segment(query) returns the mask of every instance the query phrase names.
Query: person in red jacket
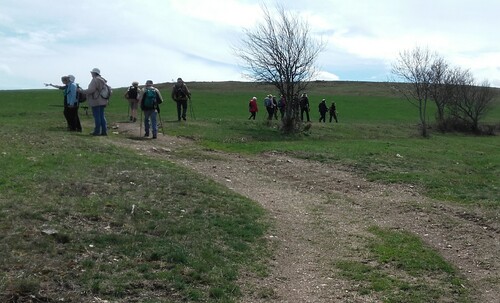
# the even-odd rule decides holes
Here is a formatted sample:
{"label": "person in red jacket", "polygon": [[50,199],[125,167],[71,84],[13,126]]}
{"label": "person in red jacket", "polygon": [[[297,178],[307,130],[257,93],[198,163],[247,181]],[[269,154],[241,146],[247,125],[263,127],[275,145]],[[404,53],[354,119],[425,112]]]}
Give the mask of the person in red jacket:
{"label": "person in red jacket", "polygon": [[254,97],[249,101],[249,107],[250,117],[248,118],[249,120],[251,119],[255,120],[256,116],[257,111],[258,113],[257,99],[258,98]]}

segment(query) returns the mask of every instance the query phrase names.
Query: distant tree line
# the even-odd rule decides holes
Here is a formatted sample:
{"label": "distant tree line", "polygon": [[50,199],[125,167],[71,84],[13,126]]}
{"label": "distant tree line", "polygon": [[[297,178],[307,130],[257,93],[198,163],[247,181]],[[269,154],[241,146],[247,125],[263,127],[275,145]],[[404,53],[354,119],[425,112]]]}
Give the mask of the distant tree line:
{"label": "distant tree line", "polygon": [[481,133],[493,133],[494,128],[490,127],[486,129],[481,128],[480,121],[492,107],[493,101],[496,96],[496,90],[492,88],[487,80],[478,83],[470,71],[459,67],[452,67],[442,56],[423,48],[418,47],[414,49],[401,52],[398,58],[392,66],[392,74],[396,76],[396,80],[402,80],[405,84],[396,88],[407,100],[419,109],[421,133],[424,137],[428,135],[429,122],[427,112],[427,106],[429,102],[434,102],[437,109],[435,118],[438,129],[442,131],[459,131]]}

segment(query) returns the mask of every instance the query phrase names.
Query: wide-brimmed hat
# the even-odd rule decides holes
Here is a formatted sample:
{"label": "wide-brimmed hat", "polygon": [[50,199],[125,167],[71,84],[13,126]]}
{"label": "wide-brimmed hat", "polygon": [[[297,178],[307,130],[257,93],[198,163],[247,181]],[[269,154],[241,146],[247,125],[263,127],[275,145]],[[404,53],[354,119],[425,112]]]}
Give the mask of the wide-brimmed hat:
{"label": "wide-brimmed hat", "polygon": [[139,83],[137,81],[133,81],[132,84],[133,86],[137,86]]}
{"label": "wide-brimmed hat", "polygon": [[99,75],[100,75],[100,69],[96,68],[93,68],[91,71],[91,73],[95,73]]}

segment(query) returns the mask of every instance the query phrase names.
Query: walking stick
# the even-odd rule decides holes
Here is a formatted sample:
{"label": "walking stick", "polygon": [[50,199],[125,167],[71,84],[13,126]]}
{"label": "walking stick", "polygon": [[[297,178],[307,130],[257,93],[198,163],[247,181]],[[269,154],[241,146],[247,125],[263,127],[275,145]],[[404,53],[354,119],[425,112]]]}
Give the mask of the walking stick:
{"label": "walking stick", "polygon": [[163,124],[160,113],[159,106],[158,107],[158,111],[157,111],[159,119],[160,125],[162,132],[163,135],[165,135],[164,131]]}
{"label": "walking stick", "polygon": [[139,137],[143,136],[142,135],[142,118],[143,112],[141,109],[140,120],[140,130]]}
{"label": "walking stick", "polygon": [[196,120],[194,111],[192,103],[192,99],[190,97],[189,100],[189,104],[190,114],[192,119]]}
{"label": "walking stick", "polygon": [[128,100],[129,99],[125,99],[127,100],[127,105],[128,110],[127,114],[127,118],[130,119],[131,115],[130,117],[130,108],[131,106],[129,101]]}

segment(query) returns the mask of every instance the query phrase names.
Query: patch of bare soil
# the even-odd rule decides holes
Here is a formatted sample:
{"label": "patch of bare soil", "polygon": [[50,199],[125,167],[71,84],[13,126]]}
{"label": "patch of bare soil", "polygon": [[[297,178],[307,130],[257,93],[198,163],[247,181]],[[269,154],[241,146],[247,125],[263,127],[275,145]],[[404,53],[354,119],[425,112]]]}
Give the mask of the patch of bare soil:
{"label": "patch of bare soil", "polygon": [[[404,230],[418,235],[458,269],[462,275],[468,279],[473,300],[477,302],[500,302],[500,233],[499,214],[485,211],[479,207],[467,208],[426,198],[420,194],[418,188],[408,185],[391,185],[368,182],[345,167],[333,164],[329,165],[293,158],[288,155],[270,152],[256,156],[244,156],[216,151],[204,150],[188,139],[178,138],[160,134],[157,140],[112,140],[118,144],[168,159],[209,178],[257,202],[270,213],[274,225],[267,237],[274,250],[269,277],[258,278],[249,274],[240,279],[246,294],[242,302],[379,302],[379,299],[358,293],[355,282],[344,279],[339,275],[334,264],[340,260],[356,260],[368,263],[372,261],[365,253],[366,240],[372,236],[366,229],[374,225],[387,228]],[[138,136],[138,124],[125,123],[119,125],[119,132]],[[185,157],[186,153],[200,155],[195,157]]]}

